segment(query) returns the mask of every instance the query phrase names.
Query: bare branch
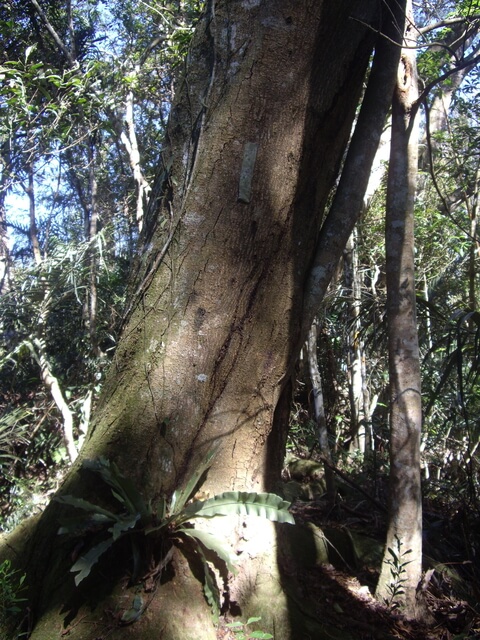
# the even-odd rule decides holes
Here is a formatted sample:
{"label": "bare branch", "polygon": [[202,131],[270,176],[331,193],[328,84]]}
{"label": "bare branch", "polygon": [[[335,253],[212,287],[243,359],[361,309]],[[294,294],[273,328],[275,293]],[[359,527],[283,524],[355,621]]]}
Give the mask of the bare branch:
{"label": "bare branch", "polygon": [[480,14],[476,14],[471,16],[465,17],[458,17],[446,19],[442,20],[438,22],[421,28],[417,28],[419,34],[424,35],[438,29],[450,26],[450,25],[459,24],[463,23],[468,24],[476,20],[480,20]]}
{"label": "bare branch", "polygon": [[77,62],[68,49],[50,22],[47,16],[36,0],[29,0],[45,24],[47,29],[57,45],[65,56],[69,64],[72,68],[77,66]]}

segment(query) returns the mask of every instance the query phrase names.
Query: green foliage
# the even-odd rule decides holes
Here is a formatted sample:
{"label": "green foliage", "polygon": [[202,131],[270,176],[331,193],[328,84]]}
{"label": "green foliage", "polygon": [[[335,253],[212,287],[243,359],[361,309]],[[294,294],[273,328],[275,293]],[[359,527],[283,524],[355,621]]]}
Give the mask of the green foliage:
{"label": "green foliage", "polygon": [[412,552],[411,549],[406,551],[402,551],[403,544],[399,537],[395,535],[395,549],[388,547],[388,552],[391,557],[386,559],[386,563],[390,566],[390,571],[391,579],[387,587],[389,594],[386,604],[393,609],[399,607],[399,598],[405,593],[404,586],[407,581],[405,576],[406,572],[406,567],[411,561],[405,560],[405,557]]}
{"label": "green foliage", "polygon": [[[16,410],[25,415],[23,435],[1,450],[0,502],[2,526],[13,524],[28,510],[27,497],[52,489],[46,471],[53,479],[65,466],[60,417],[40,376],[34,340],[41,320],[46,355],[74,417],[74,436],[79,435],[79,426],[88,425],[87,404],[93,408],[101,386],[104,370],[114,349],[122,313],[126,283],[138,242],[136,187],[125,142],[130,133],[125,124],[125,101],[131,98],[142,173],[151,187],[156,176],[172,94],[173,70],[181,65],[204,3],[199,0],[186,0],[164,3],[120,1],[100,9],[97,0],[64,6],[53,0],[43,0],[41,6],[58,37],[56,42],[33,6],[16,0],[0,4],[0,205],[5,214],[9,238],[10,271],[0,297],[0,414],[11,415]],[[32,265],[32,227],[36,228],[43,264]],[[91,299],[96,299],[95,327],[88,323]],[[97,217],[97,231],[90,235],[93,214]],[[34,226],[27,212],[31,206],[35,212]],[[35,474],[41,486],[35,489]],[[20,437],[20,421],[15,430]]]}
{"label": "green foliage", "polygon": [[227,624],[225,626],[231,629],[234,635],[236,640],[246,640],[261,639],[266,640],[271,639],[275,636],[261,631],[254,631],[250,629],[250,626],[261,621],[261,617],[255,616],[248,619],[246,623],[243,623],[239,621],[235,621]]}
{"label": "green foliage", "polygon": [[305,409],[300,402],[293,402],[290,413],[290,418],[287,445],[287,451],[291,453],[312,452],[318,444],[318,432],[316,424]]}
{"label": "green foliage", "polygon": [[25,608],[26,598],[22,597],[22,593],[26,589],[25,580],[25,574],[22,575],[17,571],[13,569],[9,560],[4,560],[0,565],[0,631],[5,631],[15,625]]}
{"label": "green foliage", "polygon": [[0,469],[3,473],[3,468],[6,462],[13,460],[18,460],[18,457],[13,453],[15,444],[21,442],[26,443],[25,435],[27,431],[26,419],[30,416],[30,411],[21,407],[13,408],[9,407],[0,417]]}
{"label": "green foliage", "polygon": [[449,59],[449,55],[447,50],[442,48],[443,49],[427,49],[419,55],[417,63],[419,76],[421,77],[425,84],[438,78],[442,72],[442,68]]}
{"label": "green foliage", "polygon": [[55,497],[56,501],[84,513],[61,519],[61,525],[57,533],[78,537],[94,533],[96,541],[70,568],[75,575],[75,584],[79,585],[90,573],[93,567],[107,550],[123,538],[129,538],[132,546],[134,562],[133,577],[138,579],[141,569],[140,560],[146,537],[160,534],[164,549],[183,540],[191,540],[202,563],[204,571],[204,588],[205,596],[212,609],[214,616],[218,617],[220,609],[220,595],[207,558],[208,552],[212,552],[218,561],[230,571],[235,573],[235,558],[230,547],[211,533],[193,528],[192,521],[199,518],[211,518],[230,515],[253,515],[265,518],[271,521],[294,524],[294,520],[288,509],[290,505],[278,496],[270,493],[226,492],[203,501],[195,500],[189,502],[194,494],[202,477],[211,464],[215,451],[211,451],[188,479],[184,487],[175,491],[168,502],[164,497],[160,502],[159,513],[154,512],[150,503],[146,503],[140,493],[130,479],[122,475],[115,463],[102,458],[84,462],[83,467],[99,476],[110,489],[112,497],[121,508],[119,513],[70,495]]}
{"label": "green foliage", "polygon": [[109,321],[109,309],[102,304],[102,300],[112,295],[112,289],[115,285],[115,267],[105,261],[104,246],[106,233],[101,232],[91,242],[67,243],[56,241],[50,246],[49,254],[40,265],[17,270],[9,291],[0,299],[0,344],[2,348],[0,368],[8,362],[17,362],[29,350],[41,323],[48,345],[52,347],[54,361],[67,369],[72,366],[72,361],[61,362],[65,358],[77,359],[79,350],[91,347],[88,343],[88,332],[82,324],[83,304],[89,281],[91,256],[95,257],[99,281],[97,286],[99,295],[98,341],[107,346],[114,328]]}
{"label": "green foliage", "polygon": [[[104,368],[108,359],[108,352],[115,344],[115,327],[112,323],[110,306],[102,301],[112,298],[118,272],[114,265],[107,264],[103,244],[106,234],[102,232],[93,242],[74,244],[52,243],[50,255],[38,266],[18,268],[11,280],[10,289],[0,297],[0,422],[0,462],[2,473],[0,481],[0,504],[5,497],[5,508],[2,504],[2,526],[6,526],[6,521],[14,523],[17,518],[11,518],[13,508],[23,512],[23,503],[20,497],[43,492],[32,488],[32,474],[40,475],[44,469],[51,468],[51,478],[55,477],[54,469],[59,470],[64,467],[66,455],[62,440],[61,417],[42,381],[40,363],[41,355],[46,356],[62,388],[77,425],[88,424],[88,417],[85,413],[86,406],[95,400],[100,390]],[[89,280],[89,259],[95,255],[99,279],[97,286],[98,304],[96,339],[101,348],[100,353],[95,352],[90,333],[83,320],[85,295]],[[20,476],[22,485],[15,489]],[[28,490],[24,491],[25,483],[29,484]]]}

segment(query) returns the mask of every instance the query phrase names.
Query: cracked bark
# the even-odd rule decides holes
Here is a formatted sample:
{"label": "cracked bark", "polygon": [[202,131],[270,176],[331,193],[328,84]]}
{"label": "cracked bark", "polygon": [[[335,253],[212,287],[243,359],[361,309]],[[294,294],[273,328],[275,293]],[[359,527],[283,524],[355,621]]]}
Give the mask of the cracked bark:
{"label": "cracked bark", "polygon": [[[133,290],[139,293],[131,305],[120,342],[84,447],[62,491],[92,499],[99,490],[76,472],[82,459],[102,455],[115,461],[152,502],[180,485],[215,443],[219,450],[202,489],[211,494],[227,490],[274,490],[280,474],[288,415],[289,380],[286,376],[296,358],[301,331],[303,292],[325,206],[347,143],[376,34],[366,24],[378,25],[378,1],[325,3],[318,0],[265,0],[233,3],[221,0],[209,3],[205,19],[199,24],[173,108],[168,131],[170,190],[159,206],[158,217],[168,215],[172,226],[164,231],[154,224],[144,234],[148,240]],[[65,605],[80,598],[75,614],[88,616],[69,630],[71,638],[94,639],[105,612],[120,607],[124,595],[120,583],[97,601],[93,614],[72,586],[67,549],[58,552],[55,534],[59,505],[52,503],[36,529],[27,559],[30,584],[35,585],[32,607],[35,623],[32,640],[52,640],[65,620]],[[272,526],[247,520],[233,524],[225,518],[214,527],[223,528],[238,551],[241,571],[230,583],[230,597],[246,616],[262,611],[262,625],[280,640],[293,639],[303,623],[292,632],[292,603],[286,599],[276,558],[276,540]],[[139,638],[212,640],[216,635],[200,589],[180,558],[175,558],[175,578],[159,586],[148,610],[134,625]],[[238,201],[245,143],[258,145],[252,176],[248,176],[248,202]],[[114,628],[115,639],[131,637],[129,628]]]}

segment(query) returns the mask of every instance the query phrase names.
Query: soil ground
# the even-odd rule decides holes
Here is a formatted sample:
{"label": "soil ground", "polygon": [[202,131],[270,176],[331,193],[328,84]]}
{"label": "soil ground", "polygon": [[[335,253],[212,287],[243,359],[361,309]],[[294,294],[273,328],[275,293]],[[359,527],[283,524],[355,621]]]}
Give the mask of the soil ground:
{"label": "soil ground", "polygon": [[[322,498],[293,501],[292,508],[297,525],[311,527],[326,534],[328,551],[328,561],[306,565],[292,577],[297,590],[304,599],[306,615],[315,618],[318,631],[295,640],[414,640],[457,640],[469,638],[480,638],[480,588],[475,576],[475,564],[461,540],[465,541],[466,533],[458,516],[427,513],[427,518],[433,525],[426,528],[432,541],[424,543],[425,551],[437,557],[425,556],[425,575],[422,587],[429,623],[407,620],[392,604],[380,603],[373,598],[385,532],[386,514],[378,511],[369,501],[358,497],[348,500],[340,500],[333,509]],[[218,640],[239,640],[230,630],[221,625],[218,632]],[[261,620],[250,629],[261,628]],[[245,634],[247,640],[253,636]]]}
{"label": "soil ground", "polygon": [[[480,561],[476,555],[480,542],[480,517],[470,510],[450,507],[446,501],[424,501],[424,560],[425,578],[421,587],[430,621],[422,623],[405,619],[393,604],[379,603],[373,598],[385,536],[386,514],[379,503],[368,499],[364,492],[352,491],[342,493],[333,508],[324,498],[318,478],[310,478],[294,481],[287,477],[285,495],[292,500],[292,509],[297,525],[291,530],[315,532],[325,540],[325,558],[306,558],[288,575],[297,595],[297,603],[309,618],[314,631],[307,635],[302,633],[293,640],[454,640],[480,638]],[[224,625],[232,621],[227,617],[219,622],[217,640],[239,640],[242,636]],[[261,620],[253,624],[242,640],[260,638]],[[301,489],[302,498],[286,495],[293,485],[294,493]]]}

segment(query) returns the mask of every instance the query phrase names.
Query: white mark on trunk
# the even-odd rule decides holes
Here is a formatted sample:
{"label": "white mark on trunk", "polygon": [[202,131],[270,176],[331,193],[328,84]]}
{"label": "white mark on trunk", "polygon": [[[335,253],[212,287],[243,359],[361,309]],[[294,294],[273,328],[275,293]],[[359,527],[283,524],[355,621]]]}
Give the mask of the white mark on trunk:
{"label": "white mark on trunk", "polygon": [[201,223],[204,219],[204,216],[198,214],[197,212],[191,211],[192,212],[187,212],[184,217],[184,224],[189,225],[197,225]]}
{"label": "white mark on trunk", "polygon": [[149,352],[154,352],[158,349],[159,345],[159,341],[157,339],[153,338],[152,338],[150,342],[150,344],[147,350]]}
{"label": "white mark on trunk", "polygon": [[232,23],[229,30],[227,30],[229,37],[229,45],[231,50],[235,52],[236,46],[236,25]]}
{"label": "white mark on trunk", "polygon": [[245,204],[249,203],[251,198],[252,184],[256,159],[258,148],[258,143],[250,142],[246,142],[244,148],[244,153],[240,175],[238,195],[238,201]]}

